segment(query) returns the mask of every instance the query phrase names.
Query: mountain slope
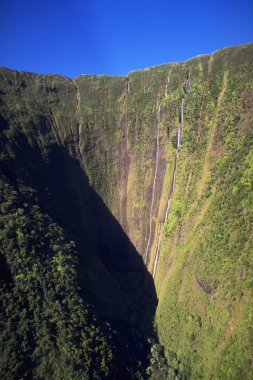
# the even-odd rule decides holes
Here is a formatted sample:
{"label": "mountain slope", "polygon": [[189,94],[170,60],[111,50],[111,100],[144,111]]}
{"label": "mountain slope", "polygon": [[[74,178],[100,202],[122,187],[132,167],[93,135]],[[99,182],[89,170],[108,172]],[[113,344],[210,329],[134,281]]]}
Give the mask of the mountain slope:
{"label": "mountain slope", "polygon": [[[252,43],[234,48],[225,48],[209,56],[200,56],[179,64],[165,65],[131,73],[127,77],[117,109],[111,111],[107,104],[112,94],[101,85],[102,78],[97,77],[89,88],[85,87],[89,81],[84,77],[77,78],[78,85],[95,100],[97,92],[105,91],[103,104],[91,105],[96,112],[110,115],[117,120],[104,122],[99,131],[104,130],[109,134],[112,123],[116,124],[113,139],[117,141],[118,152],[110,151],[111,167],[116,179],[107,176],[109,191],[104,195],[102,186],[98,183],[97,190],[105,198],[112,193],[108,204],[134,243],[153,275],[156,263],[156,287],[159,299],[156,320],[160,339],[167,349],[178,353],[179,357],[192,369],[192,378],[237,378],[241,372],[245,378],[250,378],[252,363],[252,333],[250,329],[252,322],[252,151]],[[91,152],[93,165],[96,161],[98,169],[92,169],[91,177],[95,179],[103,168],[99,164],[101,144],[99,143]],[[95,116],[90,112],[90,122],[86,112],[83,116],[93,135],[93,142],[97,141]],[[181,146],[177,143],[179,132],[182,136]],[[161,121],[156,117],[160,106]]]}
{"label": "mountain slope", "polygon": [[[252,245],[252,167],[252,110],[253,90],[252,73],[253,43],[220,50],[210,55],[199,56],[181,63],[173,63],[131,73],[126,77],[119,77],[83,75],[72,80],[59,76],[22,73],[1,69],[1,167],[6,178],[19,192],[21,184],[36,191],[39,204],[48,215],[64,229],[78,247],[78,279],[98,317],[117,326],[122,348],[126,342],[124,322],[133,342],[139,341],[145,348],[147,335],[154,336],[152,325],[156,303],[156,296],[150,276],[146,272],[138,252],[155,280],[155,287],[159,301],[155,317],[158,335],[169,363],[173,362],[173,351],[186,366],[191,379],[237,379],[241,373],[246,380],[252,372]],[[138,355],[141,361],[143,356],[140,347]]]}
{"label": "mountain slope", "polygon": [[[2,345],[5,349],[2,365],[3,376],[16,377],[24,376],[42,378],[48,373],[51,378],[59,378],[61,370],[69,378],[102,378],[108,376],[129,378],[131,371],[137,370],[138,359],[145,362],[149,345],[148,337],[155,337],[152,324],[157,301],[154,287],[140,257],[118,223],[89,184],[80,156],[77,111],[78,107],[76,86],[69,79],[56,76],[39,76],[32,74],[22,74],[4,69],[1,72],[1,146],[1,257],[5,267],[3,273],[2,294],[5,307],[2,311]],[[8,358],[16,353],[19,339],[27,328],[29,324],[29,335],[26,343],[13,358],[11,367]],[[45,343],[44,351],[38,348],[38,339]],[[20,333],[15,335],[14,325],[18,326]],[[13,329],[13,337],[8,341],[9,334]],[[58,307],[51,307],[55,301]],[[50,325],[45,327],[43,320]],[[39,319],[32,314],[40,315]]]}

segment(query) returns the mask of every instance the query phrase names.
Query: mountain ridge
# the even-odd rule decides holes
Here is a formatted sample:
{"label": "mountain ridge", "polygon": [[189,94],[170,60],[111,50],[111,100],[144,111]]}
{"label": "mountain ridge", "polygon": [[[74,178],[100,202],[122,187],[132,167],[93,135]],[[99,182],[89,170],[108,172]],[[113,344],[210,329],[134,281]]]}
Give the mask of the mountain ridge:
{"label": "mountain ridge", "polygon": [[5,66],[0,66],[0,69],[6,69],[11,71],[15,71],[19,73],[23,73],[41,75],[53,75],[65,77],[66,79],[75,80],[77,77],[82,76],[98,76],[119,77],[126,77],[135,72],[148,70],[151,69],[161,66],[179,63],[182,63],[193,59],[212,55],[216,53],[225,49],[233,49],[237,47],[249,45],[253,43],[250,41],[248,42],[242,43],[234,45],[229,45],[215,50],[210,53],[204,53],[195,55],[190,58],[185,59],[180,61],[173,61],[162,63],[161,63],[143,68],[138,69],[134,69],[130,71],[126,74],[94,74],[90,73],[90,74],[81,73],[76,76],[72,78],[71,77],[64,74],[60,74],[51,72],[47,73],[39,73],[35,71],[23,70],[18,70]]}

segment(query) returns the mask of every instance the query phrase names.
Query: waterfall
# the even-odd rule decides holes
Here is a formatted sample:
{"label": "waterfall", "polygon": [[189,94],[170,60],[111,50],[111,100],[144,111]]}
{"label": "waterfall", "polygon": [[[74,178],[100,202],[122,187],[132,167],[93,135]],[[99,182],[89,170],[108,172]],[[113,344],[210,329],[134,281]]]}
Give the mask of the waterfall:
{"label": "waterfall", "polygon": [[[181,123],[180,127],[183,123],[184,121],[184,98],[182,98],[181,103],[180,118],[180,125]],[[181,132],[180,135],[181,137]]]}
{"label": "waterfall", "polygon": [[175,160],[175,165],[173,174],[172,189],[172,193],[174,192],[176,179],[176,175],[177,167],[176,169],[177,161],[177,156]]}
{"label": "waterfall", "polygon": [[166,83],[165,88],[164,95],[165,97],[168,96],[168,83]]}
{"label": "waterfall", "polygon": [[170,79],[172,68],[171,68],[168,76],[167,81],[165,88],[165,97],[169,96],[168,95],[168,89],[170,81]]}
{"label": "waterfall", "polygon": [[168,93],[168,83],[166,83],[165,92],[165,97],[167,97]]}
{"label": "waterfall", "polygon": [[167,207],[165,215],[165,221],[168,219],[170,211],[170,197],[169,197],[167,205]]}
{"label": "waterfall", "polygon": [[170,201],[175,188],[176,183],[177,165],[179,154],[179,149],[181,142],[181,132],[184,120],[184,98],[182,98],[181,101],[180,113],[179,122],[177,130],[177,144],[176,148],[175,159],[173,175],[171,190],[168,199],[167,207],[164,220],[160,227],[158,236],[158,240],[155,259],[152,275],[154,279],[155,277],[158,263],[160,252],[161,239],[163,227],[163,223],[167,220],[168,220],[170,212]]}
{"label": "waterfall", "polygon": [[76,99],[77,103],[76,104],[76,108],[75,112],[78,123],[78,127],[77,142],[77,149],[80,161],[81,166],[83,167],[83,159],[81,145],[82,126],[82,121],[80,109],[80,101],[81,103],[80,93],[77,84],[74,83],[76,82],[73,82],[76,90]]}
{"label": "waterfall", "polygon": [[185,93],[187,94],[189,91],[191,86],[190,77],[190,69],[187,76],[187,78],[185,86]]}
{"label": "waterfall", "polygon": [[161,116],[161,105],[159,105],[157,112],[157,127],[156,146],[156,159],[155,172],[152,189],[152,195],[150,211],[149,218],[149,230],[148,241],[145,254],[145,261],[144,259],[145,264],[147,263],[149,247],[150,247],[152,228],[152,224],[153,208],[155,196],[156,181],[158,168],[159,158],[159,150],[160,152],[159,139],[160,126]]}
{"label": "waterfall", "polygon": [[162,232],[163,227],[161,224],[159,232],[157,248],[156,253],[154,265],[153,269],[153,273],[152,274],[153,278],[155,278],[156,271],[159,257],[160,247]]}
{"label": "waterfall", "polygon": [[125,85],[121,114],[121,125],[120,136],[118,148],[119,153],[117,165],[118,169],[119,175],[117,183],[117,190],[116,205],[117,219],[119,220],[122,227],[126,233],[128,228],[127,213],[127,199],[128,177],[128,155],[127,132],[128,134],[127,127],[127,88]]}

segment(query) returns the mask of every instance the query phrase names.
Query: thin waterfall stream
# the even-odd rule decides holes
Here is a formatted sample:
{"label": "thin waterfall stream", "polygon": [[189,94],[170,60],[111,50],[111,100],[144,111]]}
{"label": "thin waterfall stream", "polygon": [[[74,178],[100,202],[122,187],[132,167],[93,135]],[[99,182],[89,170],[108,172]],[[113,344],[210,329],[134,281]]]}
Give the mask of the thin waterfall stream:
{"label": "thin waterfall stream", "polygon": [[156,159],[155,172],[152,189],[152,195],[150,211],[149,218],[149,229],[148,240],[146,249],[144,262],[147,263],[149,247],[150,247],[152,228],[152,222],[153,210],[155,195],[156,183],[158,168],[159,161],[160,145],[159,139],[160,135],[160,131],[161,111],[161,105],[159,104],[157,112],[157,127],[156,146]]}
{"label": "thin waterfall stream", "polygon": [[75,112],[78,123],[77,143],[78,154],[79,156],[81,166],[83,167],[83,159],[81,147],[81,143],[82,125],[80,107],[80,101],[81,103],[80,97],[80,93],[77,85],[73,82],[76,90],[76,98],[77,102],[76,106],[76,110]]}
{"label": "thin waterfall stream", "polygon": [[168,76],[167,81],[165,88],[165,94],[164,94],[166,98],[168,95],[168,88],[170,80],[171,72],[172,72],[172,68],[171,68]]}
{"label": "thin waterfall stream", "polygon": [[121,134],[119,144],[119,154],[118,169],[120,174],[119,176],[119,180],[117,188],[117,216],[120,221],[122,226],[125,231],[127,230],[127,197],[128,175],[128,163],[127,130],[127,114],[126,97],[125,93],[122,106],[121,127]]}
{"label": "thin waterfall stream", "polygon": [[[179,148],[181,143],[181,139],[182,129],[184,121],[184,97],[182,97],[181,102],[180,114],[178,127],[177,130],[177,141],[174,168],[171,189],[168,199],[167,207],[164,219],[160,226],[158,237],[157,247],[156,252],[152,275],[154,280],[155,278],[160,252],[161,238],[163,229],[163,225],[166,220],[168,220],[170,213],[170,201],[175,189],[176,181],[177,168],[177,164],[179,156]],[[190,88],[190,73],[189,71],[187,78],[187,80],[185,88],[185,91],[187,94]],[[167,93],[167,88],[166,86],[165,93]]]}

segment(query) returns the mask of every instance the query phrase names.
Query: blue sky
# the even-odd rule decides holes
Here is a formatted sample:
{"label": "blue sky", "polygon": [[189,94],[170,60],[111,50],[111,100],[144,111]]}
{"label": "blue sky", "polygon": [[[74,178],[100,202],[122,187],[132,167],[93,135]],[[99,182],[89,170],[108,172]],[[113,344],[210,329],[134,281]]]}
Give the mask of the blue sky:
{"label": "blue sky", "polygon": [[124,0],[99,0],[0,0],[0,66],[6,66],[14,69],[44,73],[58,73],[73,77],[79,74],[126,74],[132,70],[174,61],[181,61],[203,53],[209,53],[222,47],[253,41],[253,0],[198,0],[194,1],[178,0],[173,1],[167,0]]}

